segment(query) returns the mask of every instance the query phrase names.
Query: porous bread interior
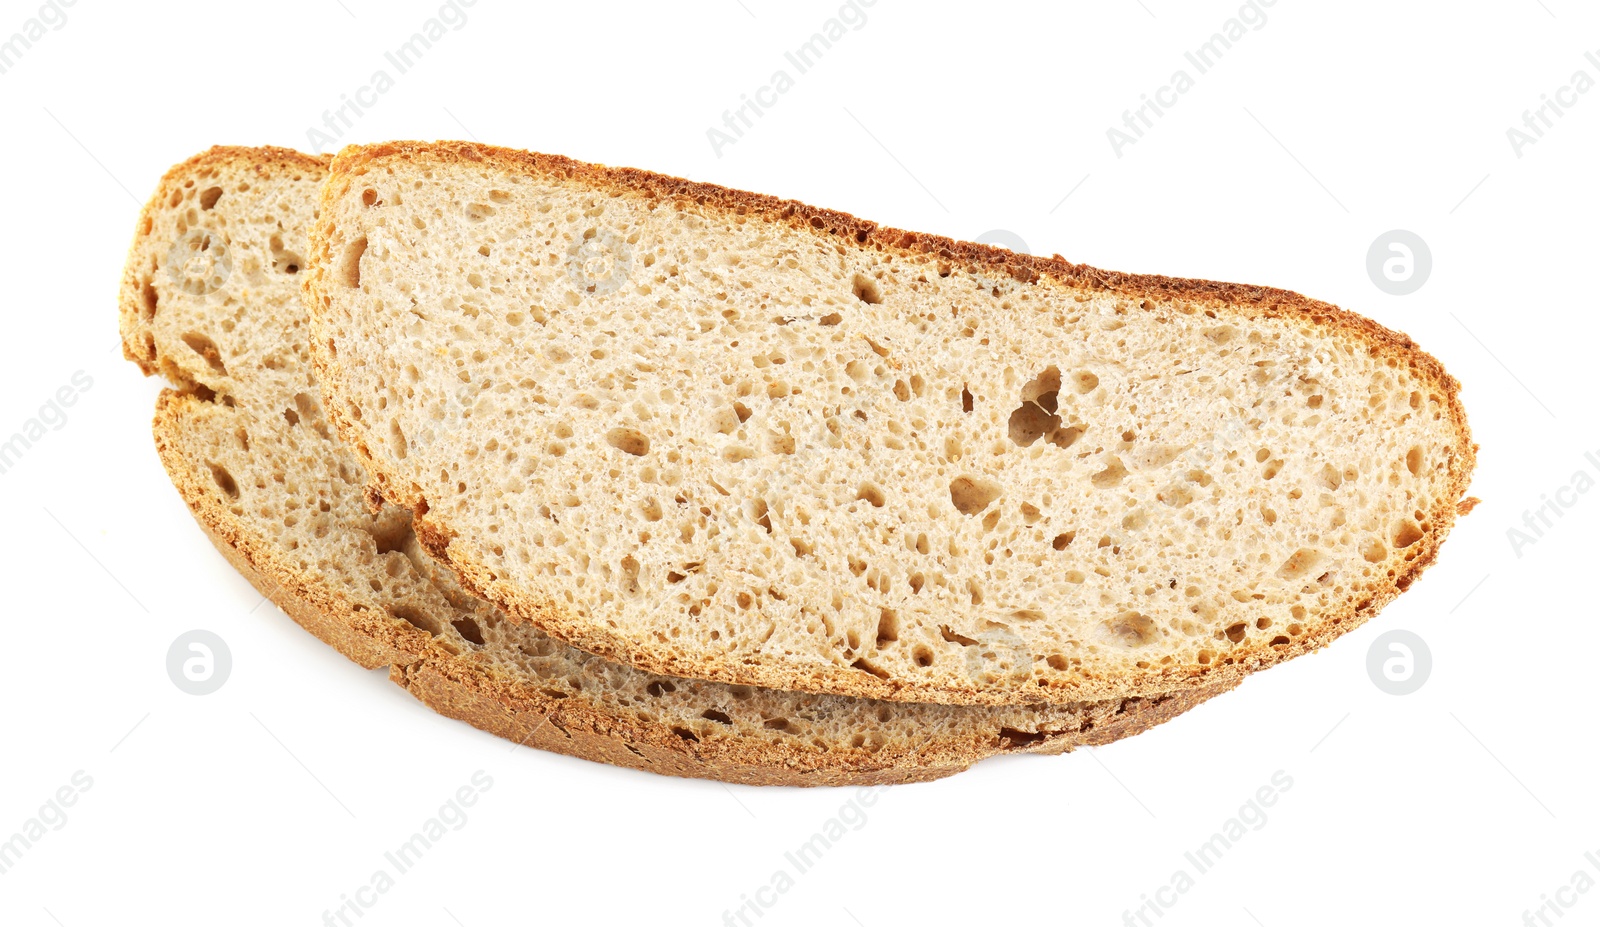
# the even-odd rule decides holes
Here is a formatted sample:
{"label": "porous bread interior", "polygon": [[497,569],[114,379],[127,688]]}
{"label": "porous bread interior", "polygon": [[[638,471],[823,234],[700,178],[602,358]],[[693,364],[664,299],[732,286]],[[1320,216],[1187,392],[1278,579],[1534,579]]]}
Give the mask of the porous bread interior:
{"label": "porous bread interior", "polygon": [[[123,283],[120,327],[128,356],[187,389],[165,397],[155,427],[166,465],[202,521],[267,577],[268,592],[288,609],[307,604],[352,628],[353,644],[338,630],[323,635],[369,667],[387,659],[409,665],[402,682],[426,664],[450,679],[488,678],[486,688],[508,700],[620,739],[644,766],[642,750],[675,751],[690,759],[668,766],[679,772],[754,781],[805,781],[807,772],[845,770],[830,781],[870,781],[872,771],[903,769],[907,779],[954,772],[987,755],[1017,750],[1053,752],[1139,730],[1193,703],[1122,699],[1036,710],[970,708],[885,702],[726,685],[638,672],[564,645],[471,596],[418,548],[407,511],[387,505],[374,515],[363,501],[363,471],[326,423],[308,362],[308,328],[298,294],[309,225],[326,162],[283,150],[223,149],[197,157],[169,173],[142,219]],[[483,694],[471,691],[446,700],[460,703]],[[496,730],[497,717],[470,719]]]}
{"label": "porous bread interior", "polygon": [[1035,259],[1020,273],[959,257],[994,253],[739,192],[461,142],[348,149],[336,161],[313,246],[321,257],[308,289],[324,386],[340,423],[389,497],[424,512],[424,532],[475,590],[571,643],[642,667],[731,681],[892,698],[994,703],[1160,691],[1233,677],[1311,649],[1363,621],[1431,562],[1465,488],[1473,453],[1453,379],[1405,338],[1333,307],[1279,291],[1116,275]]}

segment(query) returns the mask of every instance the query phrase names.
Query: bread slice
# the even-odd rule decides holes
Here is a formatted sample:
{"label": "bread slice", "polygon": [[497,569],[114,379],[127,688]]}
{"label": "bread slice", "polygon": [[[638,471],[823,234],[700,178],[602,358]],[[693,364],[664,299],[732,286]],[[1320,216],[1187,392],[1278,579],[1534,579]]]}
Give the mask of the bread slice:
{"label": "bread slice", "polygon": [[1117,273],[894,229],[794,202],[646,173],[470,143],[393,143],[345,149],[335,160],[314,234],[308,288],[319,374],[335,421],[390,501],[414,510],[423,542],[481,596],[579,648],[655,672],[875,698],[994,704],[1151,694],[1219,683],[1311,650],[1365,621],[1429,566],[1457,515],[1476,454],[1453,378],[1406,337],[1343,310],[1283,290]]}
{"label": "bread slice", "polygon": [[434,709],[523,744],[624,766],[738,782],[801,785],[916,781],[948,775],[988,755],[1012,751],[1055,752],[1126,736],[1173,716],[1210,695],[1103,701],[1038,711],[903,704],[733,686],[643,673],[577,651],[469,596],[417,546],[405,509],[366,506],[360,464],[337,441],[323,414],[308,362],[307,325],[299,295],[307,231],[327,160],[280,149],[216,148],[167,173],[141,217],[121,290],[120,325],[126,354],[148,373],[160,373],[180,388],[161,393],[153,428],[161,459],[196,518],[229,562],[301,625],[365,668],[389,665],[392,679]]}

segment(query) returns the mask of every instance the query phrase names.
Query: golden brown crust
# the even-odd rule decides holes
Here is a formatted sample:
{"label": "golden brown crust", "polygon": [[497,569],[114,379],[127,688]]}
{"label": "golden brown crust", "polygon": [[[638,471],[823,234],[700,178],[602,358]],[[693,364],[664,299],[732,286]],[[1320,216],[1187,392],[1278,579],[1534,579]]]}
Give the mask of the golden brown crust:
{"label": "golden brown crust", "polygon": [[[464,587],[575,647],[646,670],[727,682],[895,700],[980,704],[1008,704],[1038,700],[1065,702],[1130,694],[1148,695],[1235,683],[1251,672],[1318,649],[1369,619],[1413,582],[1433,561],[1454,520],[1472,507],[1460,504],[1474,468],[1475,452],[1456,380],[1407,336],[1339,307],[1276,288],[1117,272],[937,236],[880,226],[845,213],[631,168],[612,168],[556,156],[462,142],[396,142],[344,148],[335,159],[322,193],[320,219],[312,235],[312,268],[304,286],[314,328],[313,358],[331,419],[366,467],[378,491],[393,503],[413,509],[417,529],[432,554],[459,574]],[[334,388],[338,358],[320,326],[323,275],[330,262],[327,244],[336,204],[359,175],[390,159],[418,162],[486,164],[505,171],[557,177],[655,201],[672,200],[694,208],[726,210],[853,242],[859,247],[924,258],[1037,284],[1117,294],[1146,309],[1144,300],[1159,299],[1247,317],[1289,318],[1360,339],[1375,356],[1391,359],[1434,388],[1447,407],[1455,441],[1446,489],[1438,494],[1420,540],[1409,547],[1387,583],[1352,602],[1344,613],[1327,616],[1307,634],[1283,644],[1256,643],[1232,652],[1226,661],[1202,667],[1152,668],[1140,679],[1103,678],[1086,674],[1069,683],[1040,677],[1032,689],[951,689],[838,670],[800,678],[780,667],[704,659],[689,660],[612,635],[497,579],[487,567],[450,542],[451,528],[428,519],[428,503],[417,488],[387,470],[358,437]]]}
{"label": "golden brown crust", "polygon": [[572,756],[669,775],[714,779],[750,785],[829,786],[894,784],[934,780],[965,770],[973,763],[997,752],[1064,753],[1080,746],[1102,745],[1146,731],[1219,694],[1214,689],[1129,704],[1106,724],[1056,734],[1034,743],[1005,743],[1000,749],[879,754],[866,757],[817,751],[778,749],[735,741],[718,741],[711,750],[671,734],[652,736],[640,730],[618,730],[618,718],[562,702],[559,707],[497,689],[492,683],[463,680],[458,674],[478,669],[467,664],[426,661],[392,669],[390,676],[435,711],[512,741]]}

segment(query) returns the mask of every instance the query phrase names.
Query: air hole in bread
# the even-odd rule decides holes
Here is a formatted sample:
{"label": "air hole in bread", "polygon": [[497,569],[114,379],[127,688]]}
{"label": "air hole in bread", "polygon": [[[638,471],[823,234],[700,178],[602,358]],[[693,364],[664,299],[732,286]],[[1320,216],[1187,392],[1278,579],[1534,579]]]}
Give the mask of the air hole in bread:
{"label": "air hole in bread", "polygon": [[900,629],[900,621],[898,612],[892,609],[881,609],[876,636],[876,643],[880,648],[888,643],[898,641]]}
{"label": "air hole in bread", "polygon": [[1176,508],[1182,508],[1192,503],[1195,499],[1194,493],[1184,486],[1180,484],[1166,488],[1157,494],[1157,499],[1166,505]]}
{"label": "air hole in bread", "polygon": [[1010,748],[1015,749],[1025,748],[1043,742],[1047,735],[1041,732],[1028,732],[1008,727],[1002,727],[999,732],[999,739],[1008,744]]}
{"label": "air hole in bread", "polygon": [[282,237],[274,235],[268,240],[272,258],[272,267],[274,271],[291,275],[297,274],[304,262],[299,254],[285,249]]}
{"label": "air hole in bread", "polygon": [[1283,579],[1292,580],[1299,579],[1308,574],[1323,561],[1323,556],[1320,551],[1309,548],[1299,548],[1278,568],[1277,575]]}
{"label": "air hole in bread", "polygon": [[1063,449],[1071,448],[1082,436],[1086,430],[1086,426],[1076,424],[1055,429],[1046,438],[1047,442]]}
{"label": "air hole in bread", "polygon": [[1423,450],[1421,446],[1413,446],[1408,450],[1405,460],[1406,466],[1409,472],[1414,476],[1420,476],[1422,471],[1423,461]]}
{"label": "air hole in bread", "polygon": [[999,483],[989,479],[962,475],[950,483],[949,490],[952,503],[962,515],[975,515],[983,510],[1002,495],[1002,488]]}
{"label": "air hole in bread", "polygon": [[202,333],[190,331],[183,334],[181,339],[185,345],[201,356],[212,371],[223,375],[227,373],[219,348],[211,338]]}
{"label": "air hole in bread", "polygon": [[1052,364],[1022,387],[1020,398],[1022,402],[1035,404],[1045,412],[1052,413],[1057,411],[1058,393],[1061,387],[1061,376],[1058,368]]}
{"label": "air hole in bread", "polygon": [[976,646],[978,642],[977,640],[959,633],[955,631],[947,625],[942,625],[938,627],[943,640],[950,643],[956,643],[966,647]]}
{"label": "air hole in bread", "polygon": [[1174,461],[1187,447],[1171,444],[1150,444],[1144,446],[1134,456],[1135,465],[1142,469],[1157,469],[1165,467]]}
{"label": "air hole in bread", "polygon": [[1046,433],[1054,432],[1061,422],[1060,416],[1052,414],[1030,401],[1024,401],[1011,415],[1008,422],[1008,434],[1011,441],[1022,448],[1030,446]]}
{"label": "air hole in bread", "polygon": [[1408,519],[1401,522],[1394,532],[1393,546],[1397,549],[1404,549],[1414,544],[1424,536],[1424,532],[1418,524],[1414,521]]}
{"label": "air hole in bread", "polygon": [[463,638],[475,645],[482,647],[485,643],[485,639],[476,621],[470,617],[462,617],[451,622],[452,625]]}
{"label": "air hole in bread", "polygon": [[792,435],[784,434],[773,434],[769,436],[768,447],[772,452],[783,455],[792,455],[796,452],[797,446],[796,440]]}
{"label": "air hole in bread", "polygon": [[1121,644],[1131,647],[1140,647],[1156,641],[1161,635],[1154,620],[1135,611],[1126,611],[1103,623],[1103,627]]}
{"label": "air hole in bread", "polygon": [[375,545],[376,553],[380,556],[394,552],[404,553],[411,535],[408,522],[404,520],[384,518],[377,520],[366,528]]}
{"label": "air hole in bread", "polygon": [[1107,462],[1105,468],[1093,474],[1090,479],[1091,484],[1097,488],[1105,489],[1117,486],[1129,472],[1119,458],[1112,456],[1107,458]]}
{"label": "air hole in bread", "polygon": [[222,195],[223,191],[221,187],[213,186],[202,191],[199,197],[199,202],[202,209],[208,211],[213,209]]}
{"label": "air hole in bread", "polygon": [[354,289],[361,286],[361,260],[368,247],[367,237],[363,235],[345,245],[340,254],[334,270],[334,277],[346,287]]}
{"label": "air hole in bread", "polygon": [[883,669],[872,664],[864,658],[859,658],[851,663],[852,668],[860,670],[881,679],[886,680],[890,678],[889,674]]}
{"label": "air hole in bread", "polygon": [[768,504],[764,498],[758,497],[750,501],[750,517],[770,535],[773,529]]}
{"label": "air hole in bread", "polygon": [[207,465],[215,484],[229,499],[235,501],[239,499],[240,493],[236,481],[232,475],[226,468],[219,464],[208,462]]}
{"label": "air hole in bread", "polygon": [[636,429],[622,427],[610,430],[606,435],[606,441],[611,447],[633,456],[643,456],[649,452],[651,443],[648,437]]}
{"label": "air hole in bread", "polygon": [[388,606],[389,614],[431,635],[436,636],[442,632],[442,625],[435,618],[412,606],[400,604]]}
{"label": "air hole in bread", "polygon": [[622,558],[619,564],[620,571],[619,584],[621,589],[628,595],[636,595],[640,593],[641,589],[639,578],[641,567],[637,559],[630,555]]}

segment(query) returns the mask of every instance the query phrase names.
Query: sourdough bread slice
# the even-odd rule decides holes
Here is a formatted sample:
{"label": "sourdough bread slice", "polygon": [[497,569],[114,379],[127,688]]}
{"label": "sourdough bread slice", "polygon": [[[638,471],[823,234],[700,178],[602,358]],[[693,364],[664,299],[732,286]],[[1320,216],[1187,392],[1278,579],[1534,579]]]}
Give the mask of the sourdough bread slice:
{"label": "sourdough bread slice", "polygon": [[308,327],[298,293],[307,235],[327,160],[281,149],[218,148],[170,170],[141,216],[121,290],[120,325],[126,354],[148,373],[160,373],[180,388],[161,393],[153,428],[161,460],[195,517],[228,561],[301,625],[363,667],[389,666],[391,678],[435,710],[521,743],[595,760],[671,774],[753,783],[805,785],[915,781],[947,776],[988,755],[1012,751],[1053,752],[1116,739],[1165,720],[1211,694],[1103,701],[1037,711],[903,704],[741,687],[642,673],[567,647],[464,593],[450,573],[420,552],[405,509],[366,506],[362,470],[325,421],[308,362]]}
{"label": "sourdough bread slice", "polygon": [[1311,650],[1365,621],[1431,564],[1462,503],[1475,455],[1454,379],[1408,339],[1361,317],[1283,290],[1117,273],[889,228],[802,204],[641,172],[474,144],[398,142],[343,150],[324,189],[308,281],[315,359],[333,419],[390,501],[414,510],[423,542],[482,596],[577,647],[646,669],[725,681],[892,699],[994,704],[1146,694],[1216,684]]}

